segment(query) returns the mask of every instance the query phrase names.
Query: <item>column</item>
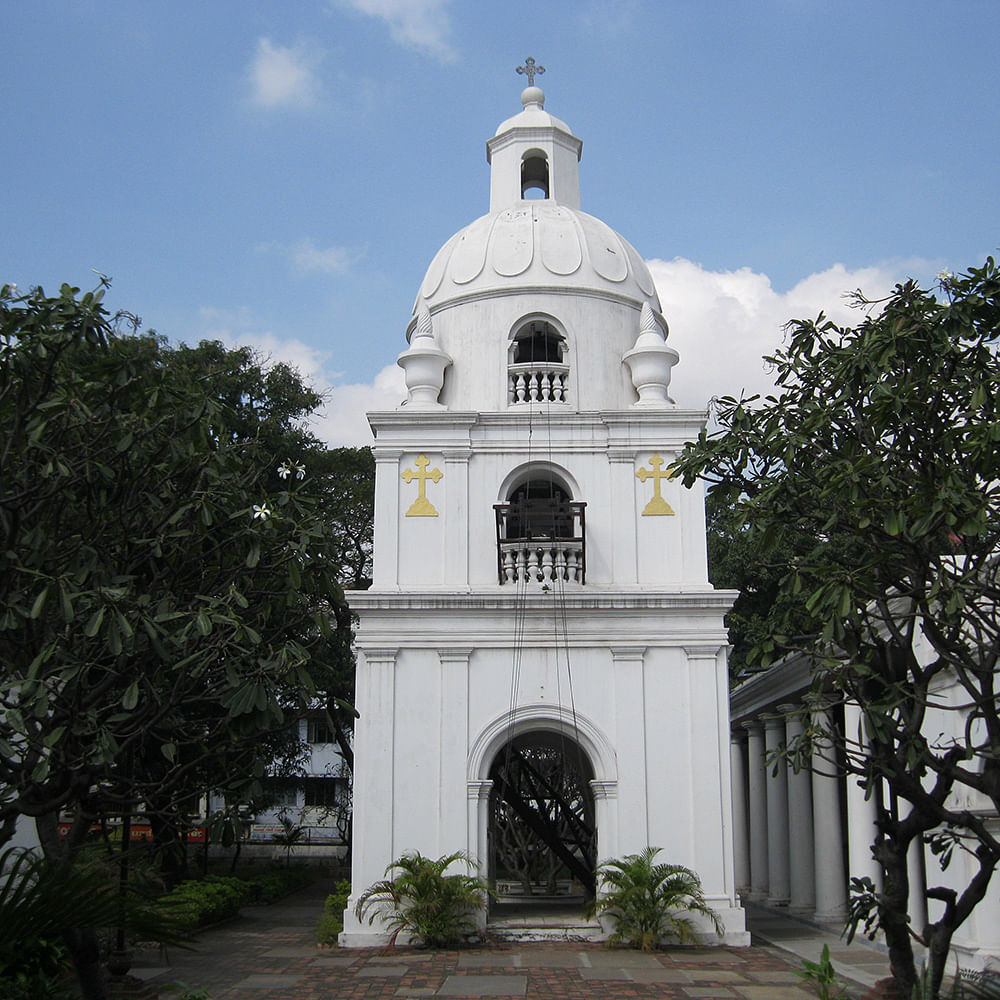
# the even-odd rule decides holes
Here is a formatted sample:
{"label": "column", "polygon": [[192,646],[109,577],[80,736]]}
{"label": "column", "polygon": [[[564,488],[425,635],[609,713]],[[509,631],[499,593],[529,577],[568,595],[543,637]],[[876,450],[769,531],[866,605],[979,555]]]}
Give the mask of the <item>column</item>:
{"label": "column", "polygon": [[636,851],[649,842],[649,790],[647,778],[646,720],[644,716],[644,660],[646,646],[633,647],[612,647],[615,720],[616,749],[622,780],[619,792],[623,812],[630,818],[628,827],[638,839],[636,844],[626,844],[626,851]]}
{"label": "column", "polygon": [[[814,843],[811,782],[810,769],[805,766],[791,766],[787,772],[790,888],[790,910],[800,913],[810,913],[815,907]],[[777,706],[785,716],[785,732],[787,745],[791,746],[802,739],[805,729],[801,705],[786,704]]]}
{"label": "column", "polygon": [[394,683],[397,648],[358,647],[362,658],[358,665],[356,704],[361,715],[355,737],[356,768],[354,778],[352,877],[352,893],[345,914],[343,943],[357,946],[384,930],[378,920],[372,928],[358,920],[353,912],[357,899],[365,887],[384,877],[384,870],[394,859],[394,747],[393,742],[395,699]]}
{"label": "column", "polygon": [[928,922],[928,916],[926,892],[926,880],[924,846],[922,839],[918,836],[911,841],[907,855],[907,866],[909,887],[908,910],[911,925],[917,933],[922,933]]}
{"label": "column", "polygon": [[748,733],[748,784],[751,899],[760,900],[767,898],[769,885],[767,800],[765,784],[766,770],[764,756],[765,752],[763,728],[758,721],[743,723]]}
{"label": "column", "polygon": [[375,447],[373,453],[376,467],[375,492],[375,518],[374,531],[380,542],[373,555],[373,585],[377,587],[394,587],[398,585],[399,493],[399,462],[402,450]]}
{"label": "column", "polygon": [[730,742],[732,794],[734,869],[735,889],[740,893],[748,893],[750,888],[750,867],[747,786],[747,743],[743,735],[732,731]]}
{"label": "column", "polygon": [[832,744],[826,735],[831,731],[832,721],[829,709],[825,702],[817,700],[811,706],[813,732],[812,749],[812,797],[816,907],[813,915],[815,920],[823,922],[839,922],[845,917],[847,910],[847,881],[844,864],[844,847],[840,800],[840,780]]}
{"label": "column", "polygon": [[618,857],[620,853],[618,837],[618,820],[617,811],[618,781],[594,779],[589,782],[594,800],[595,823],[597,834],[596,855],[598,860]]}
{"label": "column", "polygon": [[[467,786],[467,853],[473,862],[475,874],[493,888],[495,880],[492,863],[489,853],[490,796],[493,784],[492,780],[468,780]],[[477,925],[481,928],[485,928],[491,903],[488,898],[486,909],[477,917]]]}
{"label": "column", "polygon": [[611,547],[611,570],[615,581],[620,584],[636,583],[638,575],[636,517],[634,480],[635,450],[609,446],[608,453],[611,499],[611,522],[613,534],[613,543]]}
{"label": "column", "polygon": [[[470,582],[469,551],[469,532],[465,530],[455,530],[457,526],[469,525],[469,507],[468,480],[470,448],[442,448],[445,467],[446,499],[446,524],[450,526],[444,553],[445,563],[444,579],[450,587],[468,586]],[[492,571],[493,565],[492,560],[489,565]]]}
{"label": "column", "polygon": [[775,906],[784,906],[789,903],[790,893],[787,763],[780,750],[785,738],[784,718],[770,717],[765,720],[765,743],[767,763],[766,782],[768,843],[769,890],[766,903]]}
{"label": "column", "polygon": [[449,846],[462,821],[465,794],[463,790],[467,781],[466,766],[468,750],[468,682],[471,647],[439,649],[438,653],[440,666],[440,701],[438,710],[439,732],[439,757],[438,766],[439,784],[437,838],[439,853],[455,850]]}
{"label": "column", "polygon": [[[882,867],[871,854],[878,835],[876,824],[877,806],[874,794],[867,798],[859,776],[848,774],[847,779],[848,867],[850,878],[870,877],[877,892],[882,890]],[[861,760],[867,748],[867,741],[864,733],[861,709],[857,702],[844,702],[844,736],[848,753],[856,762]]]}

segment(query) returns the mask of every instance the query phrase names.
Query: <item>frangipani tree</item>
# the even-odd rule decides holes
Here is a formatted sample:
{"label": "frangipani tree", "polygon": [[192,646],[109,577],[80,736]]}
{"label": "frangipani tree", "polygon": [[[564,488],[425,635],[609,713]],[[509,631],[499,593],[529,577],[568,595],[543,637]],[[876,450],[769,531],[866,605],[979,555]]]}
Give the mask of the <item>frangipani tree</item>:
{"label": "frangipani tree", "polygon": [[[1000,650],[1000,408],[997,395],[1000,384],[1000,275],[992,258],[962,275],[942,275],[937,294],[908,281],[882,302],[858,301],[865,313],[857,327],[840,327],[824,318],[790,323],[785,347],[771,358],[778,389],[765,399],[720,399],[715,406],[720,430],[688,445],[675,467],[687,485],[706,479],[717,509],[728,512],[728,529],[741,535],[779,577],[766,635],[750,654],[762,666],[794,651],[814,657],[816,687],[834,699],[852,700],[861,707],[863,731],[823,733],[870,794],[884,784],[891,791],[879,808],[873,853],[886,875],[881,892],[862,886],[852,908],[855,923],[870,919],[885,931],[895,977],[908,997],[916,980],[913,941],[927,945],[931,986],[937,996],[953,934],[985,896],[1000,856],[1000,842],[992,819],[1000,809],[1000,714],[997,696],[997,667]],[[957,888],[927,877],[936,909],[928,927],[909,926],[907,853],[913,841],[926,840],[943,862],[960,850],[972,861],[970,878]]]}
{"label": "frangipani tree", "polygon": [[[324,510],[321,480],[311,476],[309,458],[323,451],[299,424],[320,399],[289,370],[258,371],[259,393],[231,388],[225,378],[249,359],[168,347],[160,337],[137,335],[127,316],[110,317],[103,305],[103,288],[83,295],[66,285],[54,298],[37,289],[22,295],[6,285],[0,292],[0,844],[9,839],[19,818],[34,818],[45,853],[51,857],[75,850],[96,818],[141,803],[163,803],[204,788],[206,766],[214,768],[216,784],[250,781],[265,768],[268,751],[343,670],[341,644],[332,637],[331,608],[340,602],[338,544]],[[61,842],[56,827],[61,811],[74,818],[70,835]],[[77,966],[95,958],[81,949]]]}

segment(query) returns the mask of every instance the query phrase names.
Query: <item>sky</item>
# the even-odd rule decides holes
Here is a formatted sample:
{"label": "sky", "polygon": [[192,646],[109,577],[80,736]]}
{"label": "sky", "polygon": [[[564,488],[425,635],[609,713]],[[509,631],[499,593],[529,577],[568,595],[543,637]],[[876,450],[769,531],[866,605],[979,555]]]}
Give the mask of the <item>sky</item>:
{"label": "sky", "polygon": [[7,0],[0,63],[0,281],[55,292],[63,281],[89,290],[103,273],[112,279],[107,304],[139,314],[145,325],[175,341],[250,344],[275,361],[292,362],[328,399],[313,428],[332,445],[371,443],[364,410],[392,408],[406,395],[396,359],[426,266],[448,237],[488,210],[489,174],[484,145],[500,122],[518,112],[525,79],[514,71],[530,55],[545,69],[546,108],[582,138],[581,207],[625,236],[649,263],[680,360],[670,390],[680,406],[703,407],[713,395],[766,391],[769,375],[759,358],[780,345],[785,322],[825,312],[841,322],[857,321],[843,295],[857,288],[876,298],[910,275],[931,286],[939,273],[979,265],[1000,243],[1000,113],[998,109],[1000,6],[995,0],[622,0],[519,3],[488,0],[102,0]]}

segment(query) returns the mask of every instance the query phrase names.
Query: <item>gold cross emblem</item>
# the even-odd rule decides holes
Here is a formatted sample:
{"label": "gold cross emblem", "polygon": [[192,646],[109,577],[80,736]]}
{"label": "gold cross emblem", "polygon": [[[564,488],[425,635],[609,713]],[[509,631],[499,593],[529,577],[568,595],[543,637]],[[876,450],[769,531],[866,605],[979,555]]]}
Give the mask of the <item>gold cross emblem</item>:
{"label": "gold cross emblem", "polygon": [[635,474],[644,484],[648,478],[653,480],[653,495],[642,511],[642,516],[675,515],[674,511],[661,495],[661,481],[665,479],[670,481],[673,477],[669,469],[663,470],[663,458],[658,454],[654,454],[650,460],[651,469],[641,468]]}
{"label": "gold cross emblem", "polygon": [[426,497],[426,483],[428,479],[437,484],[443,477],[443,473],[437,468],[428,471],[429,461],[425,455],[420,454],[414,463],[418,469],[415,473],[410,467],[401,474],[401,478],[409,484],[415,479],[418,483],[418,496],[406,512],[405,516],[409,517],[426,516],[434,517],[438,516],[438,511]]}

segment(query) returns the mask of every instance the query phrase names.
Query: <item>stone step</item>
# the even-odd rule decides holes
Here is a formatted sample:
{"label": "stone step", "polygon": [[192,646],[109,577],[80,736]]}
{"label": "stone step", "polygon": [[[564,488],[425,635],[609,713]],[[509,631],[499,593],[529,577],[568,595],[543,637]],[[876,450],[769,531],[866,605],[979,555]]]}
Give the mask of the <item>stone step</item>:
{"label": "stone step", "polygon": [[526,916],[521,916],[491,921],[487,924],[487,930],[490,935],[506,941],[601,941],[607,938],[598,921],[589,921],[580,917],[566,916]]}

